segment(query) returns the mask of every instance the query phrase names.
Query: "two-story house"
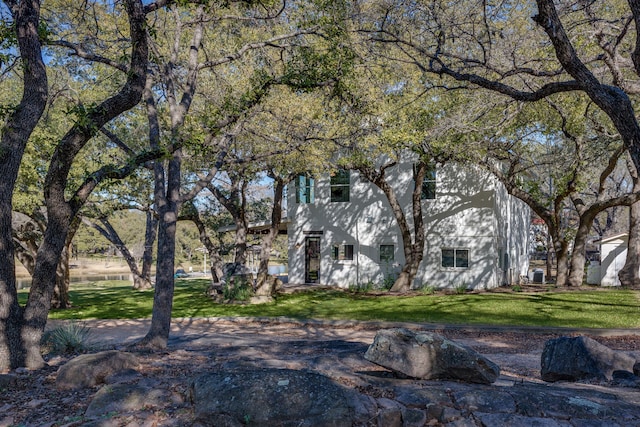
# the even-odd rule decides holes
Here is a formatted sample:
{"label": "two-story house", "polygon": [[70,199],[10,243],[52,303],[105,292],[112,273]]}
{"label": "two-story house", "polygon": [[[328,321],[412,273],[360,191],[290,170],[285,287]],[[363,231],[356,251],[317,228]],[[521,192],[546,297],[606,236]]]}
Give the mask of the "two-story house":
{"label": "two-story house", "polygon": [[[422,184],[422,204],[426,241],[423,260],[412,288],[424,287],[486,289],[517,282],[528,270],[528,243],[530,210],[523,202],[509,195],[503,185],[492,175],[478,167],[449,164],[431,167]],[[342,170],[316,178],[301,175],[289,186],[288,197],[289,283],[314,283],[344,287],[371,282],[378,284],[395,279],[405,261],[400,231],[384,193],[353,170]],[[411,214],[412,192],[414,188],[413,165],[410,159],[404,159],[386,172],[388,180],[395,190],[408,218]]]}

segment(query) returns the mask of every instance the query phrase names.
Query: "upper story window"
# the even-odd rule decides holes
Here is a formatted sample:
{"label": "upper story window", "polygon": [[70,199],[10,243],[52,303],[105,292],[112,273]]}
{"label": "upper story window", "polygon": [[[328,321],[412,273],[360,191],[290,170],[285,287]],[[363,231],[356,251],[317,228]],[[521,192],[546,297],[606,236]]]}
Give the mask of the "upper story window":
{"label": "upper story window", "polygon": [[436,198],[436,168],[435,164],[429,164],[427,167],[426,173],[422,183],[421,200],[431,200]]}
{"label": "upper story window", "polygon": [[341,169],[332,174],[330,182],[330,188],[331,202],[348,202],[350,197],[350,171]]}
{"label": "upper story window", "polygon": [[442,248],[442,267],[447,268],[469,268],[469,249],[447,248]]}
{"label": "upper story window", "polygon": [[301,175],[296,178],[295,184],[296,188],[296,203],[314,203],[315,199],[315,191],[314,189],[315,183],[313,178],[303,175]]}

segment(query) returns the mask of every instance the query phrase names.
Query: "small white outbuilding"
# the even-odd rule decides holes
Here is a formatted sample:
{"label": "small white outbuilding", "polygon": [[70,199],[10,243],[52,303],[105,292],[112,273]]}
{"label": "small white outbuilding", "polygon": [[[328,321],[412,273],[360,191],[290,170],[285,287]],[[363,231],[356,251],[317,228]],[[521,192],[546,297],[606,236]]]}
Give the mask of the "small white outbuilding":
{"label": "small white outbuilding", "polygon": [[622,286],[618,278],[618,274],[625,264],[628,246],[628,235],[624,233],[604,238],[593,243],[599,243],[600,247],[600,265],[596,262],[592,262],[587,273],[587,283],[590,284],[605,286]]}

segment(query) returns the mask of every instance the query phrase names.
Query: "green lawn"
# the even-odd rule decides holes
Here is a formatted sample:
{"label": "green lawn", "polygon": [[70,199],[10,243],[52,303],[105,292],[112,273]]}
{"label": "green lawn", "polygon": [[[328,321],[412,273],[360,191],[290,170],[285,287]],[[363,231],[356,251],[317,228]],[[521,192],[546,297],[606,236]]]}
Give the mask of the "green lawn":
{"label": "green lawn", "polygon": [[[176,285],[173,312],[173,317],[282,316],[300,319],[339,319],[468,324],[545,326],[604,328],[640,328],[640,292],[633,290],[585,290],[570,292],[508,293],[488,293],[453,295],[424,295],[407,297],[389,296],[371,296],[338,291],[318,291],[285,295],[278,298],[275,303],[263,305],[238,305],[216,304],[204,295],[207,280],[177,280]],[[128,282],[112,281],[73,285],[70,291],[73,309],[52,311],[50,317],[55,319],[124,318],[143,318],[151,316],[153,291],[134,291]],[[26,299],[26,291],[20,291],[21,302]]]}

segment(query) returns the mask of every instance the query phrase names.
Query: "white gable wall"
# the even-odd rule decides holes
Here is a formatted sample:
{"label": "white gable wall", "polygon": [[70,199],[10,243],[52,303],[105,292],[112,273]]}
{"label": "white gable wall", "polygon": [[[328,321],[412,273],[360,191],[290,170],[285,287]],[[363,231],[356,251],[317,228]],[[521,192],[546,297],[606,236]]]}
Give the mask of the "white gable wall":
{"label": "white gable wall", "polygon": [[605,286],[622,286],[618,277],[618,273],[625,265],[628,247],[628,236],[625,234],[602,240],[600,244],[601,261],[600,268],[600,285]]}
{"label": "white gable wall", "polygon": [[[515,204],[510,196],[496,195],[496,179],[478,168],[462,168],[453,164],[437,168],[436,200],[422,200],[426,241],[424,259],[413,286],[455,287],[463,284],[471,288],[491,288],[501,285],[504,276],[499,267],[498,250],[517,251],[527,246],[528,227],[521,235],[507,237],[511,229],[520,230],[529,221],[528,212],[521,202]],[[289,220],[289,281],[293,283],[305,283],[305,238],[312,236],[320,238],[320,272],[319,283],[343,287],[370,282],[380,284],[387,276],[395,277],[404,263],[404,257],[400,232],[385,196],[376,186],[360,178],[356,171],[351,171],[350,202],[330,202],[330,180],[326,176],[316,180],[314,203],[295,203],[295,189],[292,183],[289,193],[288,210]],[[413,164],[409,159],[386,171],[390,181],[397,193],[411,224],[411,208]],[[469,250],[469,268],[443,268],[441,259],[442,248]],[[336,260],[331,257],[333,244],[353,245],[354,255],[353,260]],[[395,245],[394,263],[380,262],[380,245]],[[525,268],[517,255],[509,253],[512,269],[518,270]],[[519,216],[515,225],[511,225],[511,215]]]}

